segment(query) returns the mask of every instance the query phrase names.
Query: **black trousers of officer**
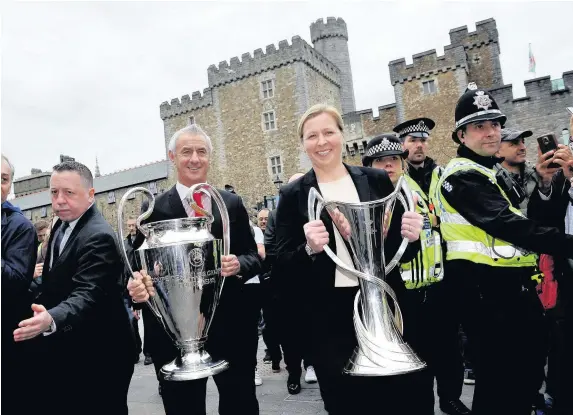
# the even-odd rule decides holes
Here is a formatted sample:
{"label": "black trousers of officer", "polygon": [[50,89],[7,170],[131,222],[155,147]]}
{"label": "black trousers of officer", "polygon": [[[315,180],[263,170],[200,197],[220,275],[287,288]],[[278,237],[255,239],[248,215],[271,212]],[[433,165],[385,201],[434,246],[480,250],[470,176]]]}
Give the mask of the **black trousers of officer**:
{"label": "black trousers of officer", "polygon": [[[254,373],[256,362],[256,352],[258,337],[258,313],[260,309],[260,303],[253,305],[251,294],[257,298],[257,292],[250,291],[249,283],[241,287],[242,291],[232,303],[227,303],[227,307],[233,307],[236,313],[240,313],[240,317],[235,320],[240,327],[223,327],[236,333],[236,341],[231,347],[227,347],[227,352],[225,356],[220,356],[210,350],[212,358],[216,360],[223,358],[229,362],[229,368],[213,377],[219,393],[219,402],[218,409],[220,415],[259,415],[259,409],[254,382]],[[162,399],[166,415],[206,415],[206,402],[207,378],[190,381],[160,381],[162,392]],[[163,365],[172,361],[176,353],[172,347],[166,347],[165,338],[158,347],[156,336],[166,336],[163,328],[158,325],[157,321],[153,320],[154,327],[149,329],[148,333],[153,333],[154,341],[149,344],[149,349],[157,375]],[[149,310],[143,309],[149,316],[145,322],[154,318]],[[257,308],[256,312],[249,312]]]}
{"label": "black trousers of officer", "polygon": [[468,337],[476,381],[473,400],[472,413],[476,415],[529,415],[538,386],[538,374],[545,362],[545,331],[543,325],[543,310],[535,289],[535,283],[530,279],[532,271],[524,268],[497,268],[474,264],[468,261],[446,261],[445,278],[444,283],[450,284],[454,292],[452,299],[458,302],[455,311],[461,315],[463,328]]}
{"label": "black trousers of officer", "polygon": [[[414,350],[427,364],[432,380],[435,376],[437,383],[437,390],[440,401],[450,401],[459,399],[462,391],[464,371],[459,339],[458,322],[451,303],[450,297],[446,291],[447,287],[442,281],[422,288],[407,290],[403,297],[404,301],[401,305],[404,315],[405,337]],[[427,393],[422,395],[431,400],[433,405],[434,398],[433,391],[430,397]]]}
{"label": "black trousers of officer", "polygon": [[[314,314],[312,329],[314,365],[326,411],[331,415],[346,415],[355,414],[434,415],[433,396],[433,378],[427,369],[404,375],[380,377],[365,377],[343,375],[343,370],[357,344],[353,322],[353,302],[359,287],[349,287],[347,288],[335,288],[329,293],[325,293],[318,308]],[[409,342],[407,332],[404,338]],[[401,297],[398,293],[399,302]]]}

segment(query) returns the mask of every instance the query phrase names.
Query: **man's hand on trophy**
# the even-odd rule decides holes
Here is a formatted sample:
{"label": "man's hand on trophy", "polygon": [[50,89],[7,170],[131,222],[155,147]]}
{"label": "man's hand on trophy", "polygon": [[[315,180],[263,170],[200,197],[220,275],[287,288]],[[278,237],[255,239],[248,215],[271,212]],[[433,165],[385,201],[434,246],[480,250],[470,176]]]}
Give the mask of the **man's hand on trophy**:
{"label": "man's hand on trophy", "polygon": [[306,223],[303,228],[308,245],[315,254],[322,252],[324,250],[324,246],[329,243],[329,236],[325,226],[322,220],[316,220]]}
{"label": "man's hand on trophy", "polygon": [[137,303],[141,303],[149,300],[149,297],[155,295],[155,290],[151,278],[146,271],[142,270],[139,272],[133,272],[133,278],[128,281],[127,288],[130,296],[133,302]]}
{"label": "man's hand on trophy", "polygon": [[402,217],[401,235],[409,240],[409,242],[413,242],[419,239],[423,226],[423,218],[421,214],[414,212],[405,212]]}
{"label": "man's hand on trophy", "polygon": [[240,270],[240,263],[238,259],[235,255],[230,255],[226,256],[222,256],[221,259],[222,268],[221,275],[225,277],[233,276],[238,274]]}
{"label": "man's hand on trophy", "polygon": [[329,213],[335,224],[339,232],[344,239],[348,240],[350,239],[351,231],[350,223],[349,222],[342,212],[337,209]]}

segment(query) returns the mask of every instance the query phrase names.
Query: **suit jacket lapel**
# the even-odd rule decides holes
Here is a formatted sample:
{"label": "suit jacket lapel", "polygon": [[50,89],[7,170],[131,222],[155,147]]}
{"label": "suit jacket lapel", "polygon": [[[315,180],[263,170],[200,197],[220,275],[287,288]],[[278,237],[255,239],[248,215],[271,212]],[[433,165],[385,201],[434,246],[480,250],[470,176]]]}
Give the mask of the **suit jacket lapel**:
{"label": "suit jacket lapel", "polygon": [[359,197],[360,201],[363,202],[371,201],[372,197],[368,180],[367,176],[358,168],[354,166],[345,165],[353,181]]}
{"label": "suit jacket lapel", "polygon": [[168,195],[169,203],[173,217],[174,218],[183,218],[188,217],[176,187],[175,184],[170,190]]}
{"label": "suit jacket lapel", "polygon": [[[65,258],[65,257],[69,252],[73,243],[77,237],[78,234],[83,227],[86,222],[97,213],[97,209],[94,203],[82,216],[78,221],[74,227],[69,237],[66,242],[62,251],[59,256],[56,260],[52,265],[52,269]],[[48,245],[48,249],[51,254],[51,242],[52,234],[50,237],[50,245]],[[61,220],[58,220],[58,228],[58,230],[62,223]],[[55,235],[57,229],[54,229],[51,233]]]}

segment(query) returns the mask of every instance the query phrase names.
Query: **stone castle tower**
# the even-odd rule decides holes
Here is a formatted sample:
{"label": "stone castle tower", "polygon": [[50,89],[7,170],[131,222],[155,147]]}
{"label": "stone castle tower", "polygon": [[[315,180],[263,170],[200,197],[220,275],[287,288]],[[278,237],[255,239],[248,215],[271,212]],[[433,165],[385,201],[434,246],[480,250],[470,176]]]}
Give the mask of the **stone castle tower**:
{"label": "stone castle tower", "polygon": [[349,113],[356,110],[351,65],[348,47],[348,33],[346,24],[342,18],[336,19],[332,17],[328,17],[325,25],[323,19],[320,19],[310,25],[311,39],[314,46],[315,50],[335,64],[340,71],[340,84],[341,106],[343,113]]}
{"label": "stone castle tower", "polygon": [[413,118],[425,116],[437,122],[432,134],[432,154],[443,164],[455,154],[455,146],[451,139],[455,104],[460,95],[464,92],[469,82],[475,82],[482,88],[491,89],[503,85],[499,55],[500,51],[497,27],[494,19],[488,19],[476,23],[476,31],[468,32],[467,25],[450,30],[450,45],[444,46],[444,56],[437,56],[435,48],[412,56],[414,63],[407,65],[404,58],[389,62],[390,79],[395,91],[397,123]]}
{"label": "stone castle tower", "polygon": [[[317,46],[313,47],[297,35],[289,42],[285,40],[280,41],[277,48],[274,44],[255,50],[253,55],[246,53],[208,68],[208,87],[201,92],[197,92],[160,104],[160,114],[164,124],[165,148],[174,132],[191,123],[197,123],[209,134],[213,143],[214,153],[211,163],[209,181],[221,188],[226,184],[232,185],[245,200],[249,209],[266,198],[274,197],[277,193],[275,183],[279,180],[285,183],[293,173],[307,171],[310,164],[297,136],[296,129],[299,118],[309,107],[317,103],[329,103],[344,112],[343,104],[354,110],[354,97],[347,42],[346,24],[342,19],[328,18],[326,22],[320,20],[312,24],[311,31],[313,40]],[[317,47],[322,48],[327,56],[320,52]],[[329,59],[337,60],[337,65]]]}

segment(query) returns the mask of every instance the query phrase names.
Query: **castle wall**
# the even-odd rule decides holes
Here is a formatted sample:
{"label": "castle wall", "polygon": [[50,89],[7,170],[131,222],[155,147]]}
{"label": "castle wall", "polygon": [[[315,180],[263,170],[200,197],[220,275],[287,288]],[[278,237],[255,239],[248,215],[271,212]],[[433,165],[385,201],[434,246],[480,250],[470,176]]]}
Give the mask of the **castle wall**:
{"label": "castle wall", "polygon": [[512,92],[512,84],[489,90],[501,109],[508,118],[506,126],[523,130],[532,130],[533,137],[526,139],[528,158],[530,162],[536,162],[538,145],[535,138],[552,131],[560,141],[562,130],[569,128],[570,115],[565,108],[573,105],[573,71],[563,73],[563,78],[565,90],[553,91],[550,77],[547,76],[525,81],[526,96],[515,99]]}

